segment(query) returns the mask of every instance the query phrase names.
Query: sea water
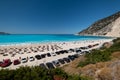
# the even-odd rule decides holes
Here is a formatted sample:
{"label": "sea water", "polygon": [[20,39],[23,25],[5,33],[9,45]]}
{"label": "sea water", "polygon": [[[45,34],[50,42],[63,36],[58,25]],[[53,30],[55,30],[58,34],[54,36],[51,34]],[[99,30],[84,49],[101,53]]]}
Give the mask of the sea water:
{"label": "sea water", "polygon": [[63,42],[66,41],[64,42],[69,41],[76,41],[91,40],[106,39],[110,38],[109,37],[105,37],[95,36],[82,36],[70,34],[12,34],[10,35],[0,35],[0,45],[5,45],[14,44],[29,43],[39,43],[54,42]]}

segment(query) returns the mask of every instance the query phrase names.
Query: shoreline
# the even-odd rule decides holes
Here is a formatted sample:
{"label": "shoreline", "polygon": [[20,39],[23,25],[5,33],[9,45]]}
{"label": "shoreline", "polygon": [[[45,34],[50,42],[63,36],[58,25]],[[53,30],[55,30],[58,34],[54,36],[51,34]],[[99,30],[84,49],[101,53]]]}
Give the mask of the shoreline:
{"label": "shoreline", "polygon": [[74,35],[81,36],[89,36],[98,37],[102,37],[111,38],[115,39],[120,37],[111,36],[103,35],[93,35],[87,34],[83,35],[76,33],[78,34],[74,34]]}
{"label": "shoreline", "polygon": [[[87,40],[87,38],[84,39],[84,37],[91,37],[89,36],[98,37],[102,37],[100,38],[96,38],[97,40],[102,39],[115,39],[115,37],[101,36],[99,36],[95,35],[97,36],[91,35],[79,35],[79,34],[76,36],[83,36],[83,39],[72,39],[68,40],[70,39],[66,40],[48,40],[38,41],[40,40],[36,41],[28,41],[22,42],[20,41],[16,42],[18,41],[12,42],[5,42],[4,44],[4,41],[0,42],[0,46],[7,46],[11,45],[9,46],[14,45],[24,45],[35,44],[39,44],[52,43],[57,43],[55,42],[59,43],[63,42],[67,42],[80,41]],[[77,35],[75,34],[69,34],[72,35]],[[15,35],[19,35],[17,34],[12,34]],[[89,39],[92,40],[96,40],[94,39]],[[40,34],[40,35],[44,35],[42,34]],[[24,34],[19,34],[22,35]],[[26,35],[27,35],[27,34],[26,33]],[[30,33],[30,35],[31,35],[31,34]],[[34,34],[33,33],[33,35],[34,35]],[[45,35],[46,35],[46,34],[45,33]],[[47,35],[48,35],[48,34],[47,33]],[[60,33],[60,35],[61,35],[61,34]],[[38,35],[39,35],[39,34],[38,34]]]}
{"label": "shoreline", "polygon": [[[0,55],[0,61],[2,61],[4,59],[9,59],[13,62],[15,59],[19,59],[19,57],[24,58],[30,57],[32,56],[34,57],[35,55],[39,55],[47,53],[55,53],[57,51],[63,50],[76,49],[80,47],[84,47],[90,45],[99,44],[99,45],[93,48],[87,50],[95,49],[100,47],[106,42],[110,42],[114,39],[100,39],[98,40],[90,40],[80,41],[64,42],[58,42],[46,43],[42,44],[44,43],[40,44],[42,43],[32,44],[17,45],[1,46],[0,45],[0,49],[5,50],[5,49],[8,51],[4,54],[8,54],[8,56],[6,56]],[[18,65],[13,65],[13,64],[5,68],[2,69],[14,69],[21,67],[19,66],[34,66],[38,65],[37,66],[41,63],[44,63],[51,62],[58,59],[66,57],[69,55],[73,55],[76,54],[75,51],[74,53],[64,54],[53,56],[44,58],[44,59],[39,60],[39,61],[35,59],[35,61],[31,62],[28,61],[27,63],[22,63]],[[12,50],[12,54],[15,54],[13,57],[10,53]],[[23,51],[28,50],[25,52]],[[21,49],[21,51],[18,50]],[[38,52],[33,52],[36,51]],[[34,51],[31,51],[32,50]],[[1,69],[3,68],[0,68]]]}
{"label": "shoreline", "polygon": [[112,40],[117,38],[109,38],[107,39],[100,39],[92,40],[94,39],[88,40],[83,40],[85,39],[81,40],[77,40],[67,41],[56,41],[48,42],[50,41],[46,42],[47,41],[43,42],[45,41],[41,42],[31,42],[17,43],[12,43],[0,44],[0,47],[5,46],[22,46],[23,44],[23,46],[27,45],[31,45],[34,44],[32,45],[39,44],[45,44],[58,43],[67,43],[74,42],[78,42],[91,41],[102,40],[106,40],[111,39],[109,40],[113,39]]}

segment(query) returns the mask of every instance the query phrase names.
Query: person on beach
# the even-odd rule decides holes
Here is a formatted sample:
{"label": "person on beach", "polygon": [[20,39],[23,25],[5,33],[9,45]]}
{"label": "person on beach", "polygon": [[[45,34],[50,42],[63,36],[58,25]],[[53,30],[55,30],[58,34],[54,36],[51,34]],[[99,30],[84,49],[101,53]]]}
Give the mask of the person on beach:
{"label": "person on beach", "polygon": [[27,55],[27,59],[28,61],[28,57]]}
{"label": "person on beach", "polygon": [[21,57],[19,57],[19,60],[21,60]]}

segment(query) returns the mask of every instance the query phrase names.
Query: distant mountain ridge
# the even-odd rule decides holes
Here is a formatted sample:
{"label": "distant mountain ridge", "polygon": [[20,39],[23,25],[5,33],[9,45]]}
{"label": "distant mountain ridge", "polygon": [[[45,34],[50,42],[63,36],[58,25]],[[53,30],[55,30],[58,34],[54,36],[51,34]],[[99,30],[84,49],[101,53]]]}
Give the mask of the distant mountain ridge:
{"label": "distant mountain ridge", "polygon": [[5,32],[0,32],[0,35],[10,34]]}
{"label": "distant mountain ridge", "polygon": [[88,35],[103,36],[118,37],[120,37],[120,11],[116,13],[103,19],[97,21],[90,26],[86,29],[78,33],[80,35]]}

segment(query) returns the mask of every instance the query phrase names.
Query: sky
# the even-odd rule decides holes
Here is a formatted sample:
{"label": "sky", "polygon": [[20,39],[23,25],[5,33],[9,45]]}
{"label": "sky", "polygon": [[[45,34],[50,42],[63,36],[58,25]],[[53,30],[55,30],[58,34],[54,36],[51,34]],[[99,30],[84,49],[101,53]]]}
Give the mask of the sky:
{"label": "sky", "polygon": [[0,32],[5,32],[15,34],[73,34],[77,33],[82,30],[88,27],[93,23],[98,20],[120,11],[120,0],[0,0]]}

